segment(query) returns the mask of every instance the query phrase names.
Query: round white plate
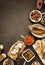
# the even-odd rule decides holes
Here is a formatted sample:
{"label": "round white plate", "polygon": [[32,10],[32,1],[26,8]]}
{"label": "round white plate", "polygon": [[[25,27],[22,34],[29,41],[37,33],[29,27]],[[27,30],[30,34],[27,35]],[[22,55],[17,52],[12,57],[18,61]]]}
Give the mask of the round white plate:
{"label": "round white plate", "polygon": [[[42,13],[38,10],[34,10],[30,12],[29,17],[31,21],[35,23],[39,22],[42,18]],[[39,12],[41,16],[38,20],[38,21],[33,20],[31,17],[32,12],[34,12],[35,11]]]}

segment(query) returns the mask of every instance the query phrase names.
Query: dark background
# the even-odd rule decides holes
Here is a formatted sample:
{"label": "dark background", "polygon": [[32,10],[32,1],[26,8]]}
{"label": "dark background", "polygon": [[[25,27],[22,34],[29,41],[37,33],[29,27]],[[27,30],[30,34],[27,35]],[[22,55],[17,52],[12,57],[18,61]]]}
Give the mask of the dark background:
{"label": "dark background", "polygon": [[[1,42],[4,46],[3,54],[4,52],[7,53],[12,44],[18,40],[24,40],[21,38],[20,37],[21,34],[25,36],[31,34],[28,29],[28,25],[32,24],[31,23],[28,16],[31,11],[35,9],[36,9],[36,0],[0,0],[0,44]],[[30,62],[25,65],[31,65],[31,64],[34,60],[38,60],[41,64],[42,65],[43,65],[41,61],[38,56],[34,50],[31,46],[27,46],[27,48],[29,48],[35,53],[36,57]],[[20,64],[18,65],[23,65],[23,62],[25,61],[22,61],[19,63],[18,64],[14,61],[15,63],[15,65],[16,65]],[[43,7],[41,10],[41,12],[44,12],[45,10],[44,4]],[[3,62],[0,62],[0,65],[2,65]],[[36,39],[38,39],[37,37]]]}

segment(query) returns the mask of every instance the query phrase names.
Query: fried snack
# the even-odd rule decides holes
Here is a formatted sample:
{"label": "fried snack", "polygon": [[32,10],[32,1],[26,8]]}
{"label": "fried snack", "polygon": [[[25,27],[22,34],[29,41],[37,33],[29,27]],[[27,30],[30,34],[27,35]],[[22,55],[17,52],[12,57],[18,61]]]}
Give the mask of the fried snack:
{"label": "fried snack", "polygon": [[36,36],[37,37],[45,37],[44,34],[45,36],[45,27],[41,26],[43,25],[37,24],[32,24],[34,25],[29,25],[28,27],[32,34]]}
{"label": "fried snack", "polygon": [[45,34],[45,28],[40,25],[37,24],[32,27],[32,31],[34,34],[41,35]]}

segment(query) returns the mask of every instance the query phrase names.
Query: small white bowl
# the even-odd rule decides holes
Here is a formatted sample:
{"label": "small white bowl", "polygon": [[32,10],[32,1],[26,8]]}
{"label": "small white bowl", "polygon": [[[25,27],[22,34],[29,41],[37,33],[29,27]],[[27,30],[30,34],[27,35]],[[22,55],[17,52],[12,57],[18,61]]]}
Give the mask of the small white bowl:
{"label": "small white bowl", "polygon": [[[36,23],[40,21],[41,21],[42,17],[42,13],[38,10],[34,10],[30,12],[29,17],[32,22]],[[38,21],[33,20],[31,17],[32,12],[36,12],[35,11],[39,12],[41,16],[38,20]]]}
{"label": "small white bowl", "polygon": [[11,60],[12,65],[14,65],[14,62],[10,59],[9,59],[8,58],[4,60],[3,65],[5,65],[5,64],[8,60]]}

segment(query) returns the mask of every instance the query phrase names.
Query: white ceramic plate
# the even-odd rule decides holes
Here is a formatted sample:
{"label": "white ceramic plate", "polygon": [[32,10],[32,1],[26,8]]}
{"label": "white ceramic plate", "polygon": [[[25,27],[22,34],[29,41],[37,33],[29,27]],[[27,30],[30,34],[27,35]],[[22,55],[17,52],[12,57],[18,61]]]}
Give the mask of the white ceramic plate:
{"label": "white ceramic plate", "polygon": [[32,34],[36,37],[41,38],[45,37],[45,33],[44,35],[37,35],[31,31],[33,26],[38,25],[42,26],[43,27],[42,25],[38,24],[32,24],[34,25],[29,25],[28,27]]}
{"label": "white ceramic plate", "polygon": [[[45,59],[42,59],[42,54],[38,53],[40,54],[37,53],[44,65],[45,63]],[[35,44],[32,45],[35,51],[36,51],[36,46],[37,46],[35,41]],[[40,41],[45,40],[45,38],[43,39]]]}

